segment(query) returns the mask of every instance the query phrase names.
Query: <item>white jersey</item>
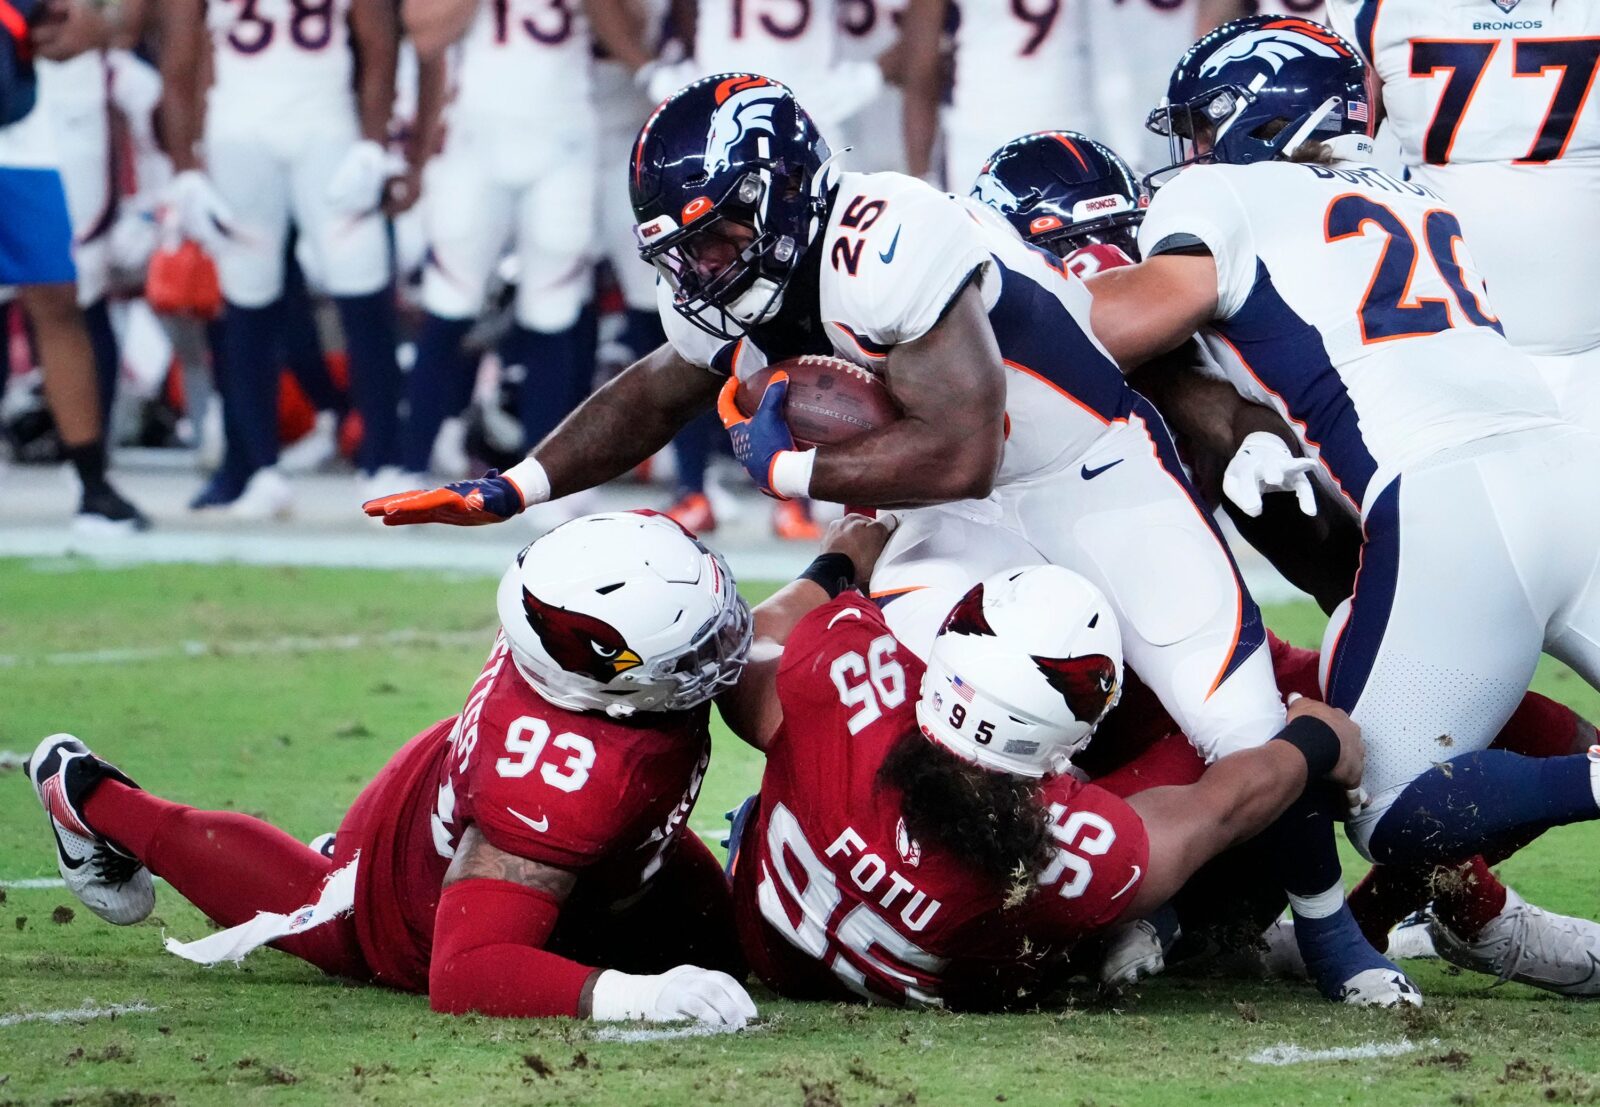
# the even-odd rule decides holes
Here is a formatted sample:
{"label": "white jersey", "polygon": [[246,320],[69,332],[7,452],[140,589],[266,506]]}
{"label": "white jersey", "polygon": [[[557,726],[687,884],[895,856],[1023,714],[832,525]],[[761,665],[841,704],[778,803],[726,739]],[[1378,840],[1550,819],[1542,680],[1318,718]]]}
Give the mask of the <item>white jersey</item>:
{"label": "white jersey", "polygon": [[982,169],[982,164],[966,164],[990,153],[1012,139],[1034,131],[1069,129],[1095,134],[1097,129],[1090,89],[1082,0],[960,0],[955,38],[953,85],[944,123],[953,138],[952,149],[984,153],[965,153],[950,168],[953,179],[945,183],[954,190],[963,192]]}
{"label": "white jersey", "polygon": [[891,348],[924,336],[969,283],[977,280],[1007,372],[1007,436],[998,481],[1003,484],[1049,473],[1073,462],[1144,402],[1128,388],[1117,366],[1088,332],[1089,293],[1080,281],[1063,273],[1053,258],[1024,244],[986,208],[940,193],[918,179],[894,173],[842,173],[828,223],[813,246],[820,266],[813,293],[804,275],[797,275],[786,293],[785,317],[799,313],[801,295],[816,314],[805,344],[776,348],[773,328],[760,328],[738,342],[723,342],[700,331],[672,310],[670,288],[660,285],[659,311],[670,342],[685,360],[745,378],[772,361],[810,353],[832,354],[879,373]]}
{"label": "white jersey", "polygon": [[479,0],[478,10],[459,45],[455,68],[457,94],[450,108],[450,120],[492,126],[498,123],[557,123],[574,128],[592,128],[594,116],[592,102],[593,40],[582,5],[561,0]]}
{"label": "white jersey", "polygon": [[1150,112],[1160,105],[1177,62],[1197,37],[1197,0],[1076,0],[1085,7],[1089,64],[1099,130],[1087,132],[1122,155],[1140,173],[1148,173],[1171,163],[1167,138],[1150,132],[1145,124]]}
{"label": "white jersey", "polygon": [[1246,166],[1204,165],[1187,169],[1156,193],[1140,230],[1144,257],[1202,242],[1216,261],[1219,305],[1204,337],[1234,386],[1245,397],[1275,408],[1296,431],[1308,456],[1320,458],[1324,478],[1357,510],[1363,510],[1391,478],[1440,451],[1495,435],[1556,425],[1555,403],[1528,359],[1504,340],[1455,216],[1440,197],[1421,184],[1401,181],[1367,165],[1343,164],[1336,167],[1274,162]]}
{"label": "white jersey", "polygon": [[818,109],[829,101],[828,76],[840,57],[840,36],[834,0],[702,0],[697,5],[693,55],[701,73],[746,72],[764,75],[788,86],[802,105],[815,116],[828,114]]}
{"label": "white jersey", "polygon": [[350,0],[206,0],[206,16],[213,47],[213,81],[207,100],[207,132],[211,136],[263,129],[350,129],[355,125],[354,63],[349,34]]}
{"label": "white jersey", "polygon": [[[846,145],[852,147],[845,164],[858,171],[905,171],[906,161],[903,128],[903,93],[895,86],[885,86],[867,108],[852,115],[841,129],[839,137],[828,136],[836,151]],[[841,33],[840,56],[845,61],[872,63],[895,44],[907,0],[838,0],[838,14]]]}
{"label": "white jersey", "polygon": [[1510,6],[1484,0],[1337,0],[1329,4],[1330,22],[1360,47],[1381,78],[1384,109],[1411,177],[1443,195],[1459,215],[1502,317],[1508,339],[1534,354],[1569,354],[1600,347],[1600,255],[1593,246],[1600,234],[1600,106],[1590,94],[1600,56],[1600,3],[1565,0],[1523,0]]}

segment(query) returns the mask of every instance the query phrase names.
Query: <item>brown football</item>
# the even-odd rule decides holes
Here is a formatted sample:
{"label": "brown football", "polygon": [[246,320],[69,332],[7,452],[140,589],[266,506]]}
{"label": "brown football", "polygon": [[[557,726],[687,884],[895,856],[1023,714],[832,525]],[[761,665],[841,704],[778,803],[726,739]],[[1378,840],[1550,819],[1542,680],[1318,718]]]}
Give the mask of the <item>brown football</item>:
{"label": "brown football", "polygon": [[785,418],[798,446],[837,445],[898,420],[902,416],[887,388],[876,375],[845,360],[829,356],[809,355],[793,358],[760,370],[740,382],[735,401],[743,414],[753,414],[773,374],[780,369],[789,375],[789,388],[785,406]]}

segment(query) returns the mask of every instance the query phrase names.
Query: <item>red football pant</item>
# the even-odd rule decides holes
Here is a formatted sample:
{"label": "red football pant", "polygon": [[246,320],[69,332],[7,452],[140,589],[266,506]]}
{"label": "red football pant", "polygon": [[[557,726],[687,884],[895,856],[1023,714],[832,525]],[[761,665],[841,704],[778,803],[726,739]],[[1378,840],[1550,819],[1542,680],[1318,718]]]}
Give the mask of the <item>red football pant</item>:
{"label": "red football pant", "polygon": [[[118,843],[220,926],[229,927],[248,921],[260,912],[289,913],[315,900],[334,862],[263,820],[233,812],[206,811],[168,801],[108,778],[95,787],[83,812],[94,831]],[[349,915],[296,935],[271,944],[331,974],[366,980],[370,977]]]}

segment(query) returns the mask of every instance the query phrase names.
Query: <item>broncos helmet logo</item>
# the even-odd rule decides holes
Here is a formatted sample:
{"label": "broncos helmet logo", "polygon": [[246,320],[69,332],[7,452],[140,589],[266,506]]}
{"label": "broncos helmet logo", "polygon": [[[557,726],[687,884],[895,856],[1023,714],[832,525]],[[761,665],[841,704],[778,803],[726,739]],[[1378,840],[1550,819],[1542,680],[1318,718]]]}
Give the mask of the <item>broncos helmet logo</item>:
{"label": "broncos helmet logo", "polygon": [[783,87],[760,76],[741,76],[723,81],[716,90],[717,107],[711,118],[703,161],[706,173],[712,176],[732,167],[732,153],[742,140],[751,133],[776,134],[773,117],[776,108],[787,93]]}
{"label": "broncos helmet logo", "polygon": [[973,198],[1002,213],[1019,211],[1022,206],[1022,200],[1012,192],[1000,178],[990,171],[987,165],[975,182],[971,194]]}
{"label": "broncos helmet logo", "polygon": [[642,660],[637,653],[630,649],[620,633],[605,621],[585,614],[546,604],[523,587],[523,605],[528,621],[546,652],[564,670],[589,677],[604,685],[620,674],[641,665]]}
{"label": "broncos helmet logo", "polygon": [[1274,75],[1288,62],[1308,57],[1338,58],[1350,56],[1339,41],[1318,28],[1316,35],[1307,32],[1313,25],[1300,26],[1297,21],[1285,20],[1247,33],[1227,43],[1210,56],[1202,66],[1198,75],[1202,79],[1217,75],[1226,67],[1240,61],[1260,59]]}
{"label": "broncos helmet logo", "polygon": [[968,591],[947,616],[940,629],[939,634],[947,633],[980,636],[994,636],[995,632],[985,616],[983,609],[984,590],[981,583]]}
{"label": "broncos helmet logo", "polygon": [[1116,690],[1116,668],[1112,660],[1104,654],[1093,654],[1075,658],[1053,658],[1033,656],[1032,660],[1050,685],[1061,695],[1077,720],[1091,724],[1097,723],[1108,707]]}

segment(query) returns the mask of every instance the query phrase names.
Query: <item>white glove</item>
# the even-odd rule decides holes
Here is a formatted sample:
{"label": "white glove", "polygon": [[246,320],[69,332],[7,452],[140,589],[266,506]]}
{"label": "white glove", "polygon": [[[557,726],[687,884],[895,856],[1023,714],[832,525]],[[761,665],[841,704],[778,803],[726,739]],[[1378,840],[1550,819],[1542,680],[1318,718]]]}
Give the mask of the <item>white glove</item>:
{"label": "white glove", "polygon": [[1294,456],[1282,439],[1270,432],[1259,431],[1248,434],[1223,474],[1222,486],[1223,494],[1249,516],[1258,518],[1263,508],[1262,492],[1291,491],[1295,493],[1301,512],[1310,517],[1317,513],[1315,492],[1307,473],[1317,467],[1314,459]]}
{"label": "white glove", "polygon": [[592,1017],[598,1021],[641,1020],[656,1022],[692,1019],[707,1024],[739,1029],[758,1014],[755,1005],[741,985],[726,973],[681,965],[659,975],[634,975],[612,970],[603,971],[596,980],[592,994]]}
{"label": "white glove", "polygon": [[148,117],[156,108],[162,96],[163,84],[159,70],[128,50],[118,49],[106,53],[106,60],[111,72],[111,97],[116,107],[129,117]]}
{"label": "white glove", "polygon": [[672,60],[661,58],[644,65],[634,74],[634,81],[652,102],[659,103],[699,77],[700,72],[696,64],[690,59]]}
{"label": "white glove", "polygon": [[203,171],[191,168],[178,174],[167,184],[164,198],[179,235],[195,241],[212,250],[224,236],[230,232],[235,222],[235,217],[231,209],[218,193]]}
{"label": "white glove", "polygon": [[374,212],[380,205],[385,184],[390,178],[403,174],[404,166],[400,158],[375,141],[364,139],[354,145],[341,161],[329,179],[325,196],[338,212],[348,215],[364,215]]}

